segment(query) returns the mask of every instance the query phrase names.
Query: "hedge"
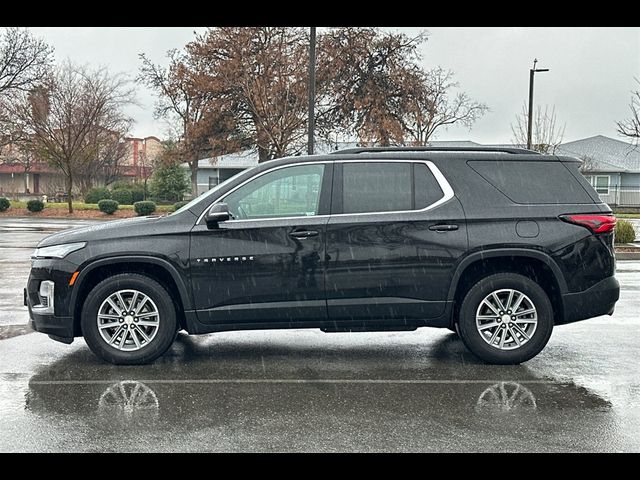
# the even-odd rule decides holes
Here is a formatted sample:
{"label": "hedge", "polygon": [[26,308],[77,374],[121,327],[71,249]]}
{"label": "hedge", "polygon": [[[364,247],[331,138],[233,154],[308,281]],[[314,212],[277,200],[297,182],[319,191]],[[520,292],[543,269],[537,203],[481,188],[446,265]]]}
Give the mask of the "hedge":
{"label": "hedge", "polygon": [[107,199],[103,199],[98,202],[98,207],[100,211],[106,214],[111,215],[118,210],[119,204],[116,200]]}
{"label": "hedge", "polygon": [[10,200],[5,197],[0,197],[0,212],[3,212],[7,210],[11,205]]}
{"label": "hedge", "polygon": [[43,210],[44,208],[44,203],[40,200],[29,200],[26,205],[26,208],[31,212],[39,212]]}
{"label": "hedge", "polygon": [[635,241],[635,231],[632,224],[626,220],[618,219],[616,224],[614,238],[616,243],[630,243]]}
{"label": "hedge", "polygon": [[140,216],[150,215],[156,211],[156,204],[151,201],[140,201],[135,203],[134,204],[134,209],[136,213]]}
{"label": "hedge", "polygon": [[179,201],[181,202],[177,202],[172,206],[174,207],[174,211],[176,211],[178,210],[188,203],[190,202],[184,201]]}
{"label": "hedge", "polygon": [[131,190],[125,189],[116,189],[111,192],[111,199],[114,200],[120,204],[128,205],[133,204],[133,195]]}
{"label": "hedge", "polygon": [[107,199],[111,199],[111,192],[105,187],[98,187],[90,189],[85,198],[85,203],[92,204],[97,204],[100,200]]}

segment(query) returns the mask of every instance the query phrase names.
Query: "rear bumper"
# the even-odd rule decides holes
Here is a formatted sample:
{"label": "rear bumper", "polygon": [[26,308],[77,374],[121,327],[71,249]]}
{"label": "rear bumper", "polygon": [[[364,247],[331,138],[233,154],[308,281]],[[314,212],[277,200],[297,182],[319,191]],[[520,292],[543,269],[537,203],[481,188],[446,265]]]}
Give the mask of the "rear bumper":
{"label": "rear bumper", "polygon": [[583,292],[566,294],[562,296],[564,308],[564,313],[562,321],[555,322],[558,324],[565,324],[613,313],[616,303],[619,298],[620,288],[618,281],[613,275],[599,282]]}

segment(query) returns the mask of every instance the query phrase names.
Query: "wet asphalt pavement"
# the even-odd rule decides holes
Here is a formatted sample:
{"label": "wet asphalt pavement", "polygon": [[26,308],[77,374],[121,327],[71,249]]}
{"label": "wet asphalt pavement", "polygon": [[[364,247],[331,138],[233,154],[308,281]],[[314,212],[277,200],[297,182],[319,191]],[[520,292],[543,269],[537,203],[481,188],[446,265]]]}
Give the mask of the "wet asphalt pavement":
{"label": "wet asphalt pavement", "polygon": [[[556,328],[546,349],[534,359],[520,366],[491,366],[481,364],[448,330],[422,329],[412,332],[322,334],[319,330],[288,330],[220,333],[196,337],[180,334],[173,348],[163,358],[148,366],[114,367],[95,358],[81,338],[69,346],[49,340],[44,334],[32,333],[0,341],[0,451],[80,451],[99,452],[122,451],[483,451],[553,452],[640,451],[640,318],[640,262],[618,262],[618,277],[622,285],[622,297],[613,317],[603,317]],[[28,256],[45,231],[25,230],[27,224],[12,218],[22,229],[10,228],[8,220],[0,220],[0,325],[26,323],[21,291],[28,272]]]}

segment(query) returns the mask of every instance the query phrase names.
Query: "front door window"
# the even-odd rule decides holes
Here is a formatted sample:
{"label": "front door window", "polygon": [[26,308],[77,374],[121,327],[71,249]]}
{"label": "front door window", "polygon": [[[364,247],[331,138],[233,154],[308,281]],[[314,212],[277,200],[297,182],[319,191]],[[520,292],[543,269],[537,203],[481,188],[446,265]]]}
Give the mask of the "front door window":
{"label": "front door window", "polygon": [[311,164],[288,167],[274,170],[260,176],[239,188],[225,197],[222,201],[226,203],[234,220],[309,216],[318,215],[318,210],[321,184],[325,166],[321,164]]}

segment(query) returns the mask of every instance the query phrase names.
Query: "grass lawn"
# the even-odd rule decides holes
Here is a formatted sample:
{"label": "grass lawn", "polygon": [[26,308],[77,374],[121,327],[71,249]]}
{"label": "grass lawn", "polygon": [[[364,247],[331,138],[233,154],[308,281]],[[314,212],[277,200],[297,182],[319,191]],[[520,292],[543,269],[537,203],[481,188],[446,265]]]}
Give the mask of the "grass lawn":
{"label": "grass lawn", "polygon": [[640,213],[615,213],[614,211],[614,215],[618,218],[625,218],[636,219],[640,219]]}
{"label": "grass lawn", "polygon": [[[99,211],[97,204],[86,204],[82,202],[73,202],[74,211],[73,215],[68,213],[68,203],[56,203],[48,202],[44,204],[44,210],[36,213],[30,212],[26,209],[26,202],[20,201],[10,201],[11,205],[9,209],[4,212],[0,212],[0,216],[10,217],[19,216],[47,217],[52,218],[89,218],[102,219],[127,218],[137,216],[132,205],[119,205],[118,210],[112,215],[108,215]],[[158,205],[155,214],[162,214],[174,211],[173,205]]]}

